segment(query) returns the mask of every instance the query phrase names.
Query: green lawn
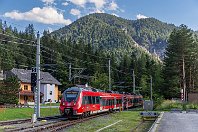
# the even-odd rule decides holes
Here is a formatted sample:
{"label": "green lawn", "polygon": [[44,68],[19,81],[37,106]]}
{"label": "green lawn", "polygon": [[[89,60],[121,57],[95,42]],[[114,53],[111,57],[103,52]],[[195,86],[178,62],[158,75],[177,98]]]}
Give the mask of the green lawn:
{"label": "green lawn", "polygon": [[[7,108],[5,109],[0,109],[0,121],[10,120],[21,119],[31,118],[34,111],[34,109],[30,108]],[[50,108],[52,109],[45,108],[41,108],[41,117],[42,117],[48,116],[59,115],[59,111],[58,108]]]}
{"label": "green lawn", "polygon": [[48,103],[46,104],[41,104],[41,106],[60,106],[60,103],[50,103],[52,104]]}
{"label": "green lawn", "polygon": [[[74,132],[85,132],[83,131],[90,132],[97,131],[99,129],[114,123],[118,121],[120,121],[119,123],[116,124],[101,131],[104,132],[128,132],[135,128],[137,124],[139,124],[141,121],[141,117],[139,116],[139,112],[131,111],[125,111],[123,112],[122,112],[97,118],[92,120],[81,123],[70,128],[65,131]],[[146,126],[149,127],[151,126]],[[123,120],[121,121],[119,120]]]}

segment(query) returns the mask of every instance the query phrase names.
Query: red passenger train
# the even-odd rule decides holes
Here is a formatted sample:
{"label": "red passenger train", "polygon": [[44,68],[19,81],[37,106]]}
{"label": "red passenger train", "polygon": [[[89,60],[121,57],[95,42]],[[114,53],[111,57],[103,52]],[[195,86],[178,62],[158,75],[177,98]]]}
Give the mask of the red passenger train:
{"label": "red passenger train", "polygon": [[110,112],[121,109],[122,108],[127,108],[137,106],[142,106],[143,102],[143,97],[140,95],[136,95],[122,94],[114,92],[105,92],[94,88],[88,87],[84,87],[79,85],[79,86],[69,88],[63,92],[63,94],[60,105],[59,109],[61,115],[71,117],[78,116],[82,117],[86,117],[90,115],[108,111]]}

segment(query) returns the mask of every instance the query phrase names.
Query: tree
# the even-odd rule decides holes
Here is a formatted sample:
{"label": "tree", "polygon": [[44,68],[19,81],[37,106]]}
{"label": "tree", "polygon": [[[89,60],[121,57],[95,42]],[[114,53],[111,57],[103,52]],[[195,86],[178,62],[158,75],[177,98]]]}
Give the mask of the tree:
{"label": "tree", "polygon": [[10,78],[9,78],[5,80],[2,82],[0,82],[1,86],[0,84],[0,104],[17,104],[18,102],[18,94],[20,87],[19,83],[17,78],[13,77],[12,77]]}
{"label": "tree", "polygon": [[171,34],[168,40],[169,44],[166,50],[166,56],[164,60],[164,65],[163,76],[164,80],[163,91],[164,96],[167,98],[179,97],[181,89],[183,89],[184,93],[185,95],[190,87],[189,83],[190,79],[189,81],[190,76],[193,76],[190,73],[192,69],[193,65],[190,61],[193,61],[191,56],[193,55],[192,48],[193,50],[193,45],[195,45],[193,35],[191,31],[185,25],[181,25],[179,29],[175,29]]}
{"label": "tree", "polygon": [[101,73],[95,73],[94,76],[94,78],[92,82],[91,83],[92,86],[96,88],[104,90],[108,90],[108,76],[104,73],[99,74]]}

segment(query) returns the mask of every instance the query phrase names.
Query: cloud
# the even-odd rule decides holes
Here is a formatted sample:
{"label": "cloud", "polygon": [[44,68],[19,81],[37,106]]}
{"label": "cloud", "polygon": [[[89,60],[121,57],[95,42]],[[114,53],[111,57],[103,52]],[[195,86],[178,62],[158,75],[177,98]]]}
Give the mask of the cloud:
{"label": "cloud", "polygon": [[74,4],[75,5],[82,7],[84,7],[84,6],[87,2],[87,0],[67,0],[70,2]]}
{"label": "cloud", "polygon": [[54,4],[54,1],[56,0],[43,0],[41,1],[45,3],[45,5],[50,5]]}
{"label": "cloud", "polygon": [[97,9],[99,9],[103,8],[106,3],[106,0],[88,0],[89,3],[93,3]]}
{"label": "cloud", "polygon": [[117,17],[118,17],[120,16],[114,13],[111,14]]}
{"label": "cloud", "polygon": [[72,3],[73,3],[73,4],[78,6],[83,7],[87,4],[89,3],[90,4],[94,4],[97,9],[100,9],[104,7],[104,6],[107,2],[107,0],[67,0]]}
{"label": "cloud", "polygon": [[138,18],[136,19],[142,19],[149,18],[147,16],[140,14],[139,13],[136,17]]}
{"label": "cloud", "polygon": [[41,7],[36,7],[31,10],[27,12],[20,12],[15,10],[10,12],[6,12],[4,15],[4,17],[8,17],[12,19],[18,20],[22,20],[33,21],[42,23],[47,24],[62,24],[67,25],[71,24],[71,20],[69,19],[64,19],[64,18],[63,14],[56,9],[57,8],[51,7],[47,7],[39,8]]}
{"label": "cloud", "polygon": [[62,5],[64,6],[66,6],[70,3],[66,2],[63,2]]}
{"label": "cloud", "polygon": [[83,15],[82,12],[86,13],[84,14],[98,13],[102,13],[110,11],[125,12],[122,9],[121,10],[115,0],[66,0],[71,3],[73,3],[71,4],[78,6],[75,8],[78,8],[81,12],[81,16]]}
{"label": "cloud", "polygon": [[87,15],[89,14],[96,13],[105,13],[105,11],[101,9],[91,8],[89,8],[89,11]]}
{"label": "cloud", "polygon": [[119,8],[117,4],[113,1],[109,4],[109,10],[117,10]]}
{"label": "cloud", "polygon": [[80,10],[76,9],[71,9],[70,11],[70,15],[71,13],[72,15],[80,17],[81,15],[81,14]]}

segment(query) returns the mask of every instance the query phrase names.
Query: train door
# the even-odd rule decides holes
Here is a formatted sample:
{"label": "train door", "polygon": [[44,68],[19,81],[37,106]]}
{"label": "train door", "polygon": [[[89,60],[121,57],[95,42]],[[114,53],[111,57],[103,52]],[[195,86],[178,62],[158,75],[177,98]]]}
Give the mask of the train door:
{"label": "train door", "polygon": [[122,99],[122,106],[121,106],[123,110],[124,108],[124,97],[123,95],[121,101]]}
{"label": "train door", "polygon": [[100,98],[100,111],[102,111],[103,106],[103,102],[101,96]]}
{"label": "train door", "polygon": [[114,109],[116,109],[116,103],[117,105],[116,98],[115,96],[114,98],[114,104],[113,102],[114,106]]}

